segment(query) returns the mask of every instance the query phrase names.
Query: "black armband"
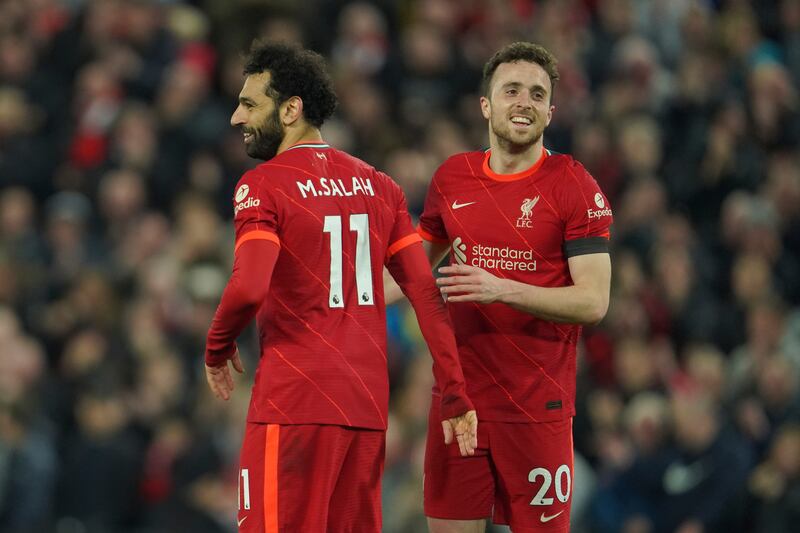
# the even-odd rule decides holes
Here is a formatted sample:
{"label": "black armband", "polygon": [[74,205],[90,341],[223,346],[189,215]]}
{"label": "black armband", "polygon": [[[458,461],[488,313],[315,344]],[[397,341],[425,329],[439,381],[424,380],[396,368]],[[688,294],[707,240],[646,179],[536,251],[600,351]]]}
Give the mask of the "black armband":
{"label": "black armband", "polygon": [[589,237],[566,241],[564,244],[564,248],[565,256],[568,258],[576,256],[597,253],[609,253],[609,240],[605,237]]}

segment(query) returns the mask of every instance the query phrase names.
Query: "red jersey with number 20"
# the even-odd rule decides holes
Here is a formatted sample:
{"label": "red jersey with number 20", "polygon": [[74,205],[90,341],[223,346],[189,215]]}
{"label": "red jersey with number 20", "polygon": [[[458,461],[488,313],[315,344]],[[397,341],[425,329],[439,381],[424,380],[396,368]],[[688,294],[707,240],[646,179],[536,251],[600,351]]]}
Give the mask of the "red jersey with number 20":
{"label": "red jersey with number 20", "polygon": [[[517,174],[499,176],[488,166],[490,151],[462,153],[449,158],[437,171],[431,183],[418,230],[425,240],[450,244],[450,263],[478,266],[497,276],[537,286],[556,287],[572,285],[567,261],[570,256],[607,251],[612,211],[596,182],[581,165],[570,156],[543,151],[542,156],[531,168]],[[454,323],[459,354],[469,394],[481,420],[503,422],[540,422],[558,420],[575,415],[576,347],[581,328],[577,325],[553,323],[503,304],[449,303],[448,308]]]}
{"label": "red jersey with number 20", "polygon": [[[257,314],[261,353],[248,415],[248,422],[287,424],[332,424],[372,429],[387,428],[388,388],[385,312],[382,277],[383,267],[390,257],[410,244],[419,246],[420,238],[412,226],[401,188],[387,176],[354,157],[321,143],[297,144],[245,174],[237,185],[234,201],[236,248],[251,239],[268,239],[281,245],[267,298]],[[458,368],[454,351],[451,362]]]}

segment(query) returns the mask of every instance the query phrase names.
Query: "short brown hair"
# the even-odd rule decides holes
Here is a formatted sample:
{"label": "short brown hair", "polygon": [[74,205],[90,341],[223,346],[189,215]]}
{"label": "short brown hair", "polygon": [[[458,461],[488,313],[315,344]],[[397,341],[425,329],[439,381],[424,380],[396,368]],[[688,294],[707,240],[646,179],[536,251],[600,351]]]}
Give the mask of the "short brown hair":
{"label": "short brown hair", "polygon": [[548,75],[551,81],[552,88],[550,97],[552,102],[552,93],[559,78],[556,58],[546,49],[542,46],[537,44],[526,42],[514,42],[504,47],[495,53],[484,66],[482,84],[481,88],[483,96],[488,96],[491,80],[496,70],[500,64],[520,61],[524,61],[540,65]]}

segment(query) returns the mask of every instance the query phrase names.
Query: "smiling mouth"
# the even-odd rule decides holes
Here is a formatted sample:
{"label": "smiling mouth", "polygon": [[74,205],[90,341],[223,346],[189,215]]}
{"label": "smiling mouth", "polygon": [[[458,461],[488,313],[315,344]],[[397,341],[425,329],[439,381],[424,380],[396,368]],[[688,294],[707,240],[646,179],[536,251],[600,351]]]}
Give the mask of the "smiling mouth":
{"label": "smiling mouth", "polygon": [[243,132],[244,141],[245,143],[249,143],[253,141],[254,135],[253,133]]}
{"label": "smiling mouth", "polygon": [[513,125],[520,127],[527,127],[532,125],[533,123],[532,119],[528,117],[518,116],[514,116],[510,118]]}

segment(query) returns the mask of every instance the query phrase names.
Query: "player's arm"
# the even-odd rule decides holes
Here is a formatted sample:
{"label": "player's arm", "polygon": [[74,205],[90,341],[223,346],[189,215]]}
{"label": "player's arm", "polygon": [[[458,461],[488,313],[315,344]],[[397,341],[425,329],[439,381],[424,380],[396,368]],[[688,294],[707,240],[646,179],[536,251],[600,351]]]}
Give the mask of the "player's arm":
{"label": "player's arm", "polygon": [[450,302],[504,303],[519,310],[549,321],[582,324],[597,324],[603,319],[608,309],[611,273],[610,255],[604,252],[579,255],[568,258],[568,265],[574,285],[561,287],[544,287],[525,284],[517,281],[499,278],[480,268],[467,265],[451,265],[438,270],[447,277],[438,278],[437,282]]}
{"label": "player's arm", "polygon": [[[423,239],[422,246],[425,253],[432,268],[439,264],[445,257],[449,248],[446,242],[431,241]],[[400,300],[403,296],[403,292],[386,267],[383,274],[384,282],[384,292],[386,305],[390,305]]]}
{"label": "player's arm", "polygon": [[445,442],[449,444],[454,434],[457,439],[462,455],[472,455],[477,445],[477,419],[473,405],[467,396],[463,373],[458,357],[456,344],[451,321],[431,272],[429,259],[419,242],[414,242],[393,253],[387,264],[387,268],[414,308],[420,328],[432,355],[434,376],[441,393],[441,408],[443,428],[445,433]]}
{"label": "player's arm", "polygon": [[268,294],[271,275],[278,257],[279,245],[275,241],[263,239],[253,239],[240,244],[236,250],[232,274],[226,286],[207,335],[205,358],[205,370],[209,387],[216,396],[225,400],[229,398],[234,385],[228,364],[229,359],[235,370],[242,373],[243,369],[235,342],[242,331],[254,317]]}

